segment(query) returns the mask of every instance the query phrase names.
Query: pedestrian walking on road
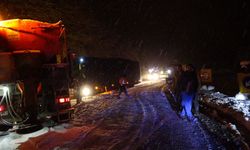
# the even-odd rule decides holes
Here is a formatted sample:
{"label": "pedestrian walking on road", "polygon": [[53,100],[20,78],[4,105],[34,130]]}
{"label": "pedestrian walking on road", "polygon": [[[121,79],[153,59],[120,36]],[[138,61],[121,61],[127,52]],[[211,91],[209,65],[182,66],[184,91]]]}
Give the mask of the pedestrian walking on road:
{"label": "pedestrian walking on road", "polygon": [[127,91],[127,87],[126,87],[128,83],[128,81],[125,74],[123,74],[119,79],[119,91],[118,98],[120,98],[121,93],[124,92],[127,97],[129,96]]}
{"label": "pedestrian walking on road", "polygon": [[183,118],[187,117],[188,120],[193,120],[194,118],[192,112],[192,107],[193,101],[195,98],[197,92],[198,86],[198,80],[197,75],[195,69],[193,65],[189,64],[190,65],[186,65],[184,72],[181,77],[181,103],[182,109],[180,113],[180,116]]}

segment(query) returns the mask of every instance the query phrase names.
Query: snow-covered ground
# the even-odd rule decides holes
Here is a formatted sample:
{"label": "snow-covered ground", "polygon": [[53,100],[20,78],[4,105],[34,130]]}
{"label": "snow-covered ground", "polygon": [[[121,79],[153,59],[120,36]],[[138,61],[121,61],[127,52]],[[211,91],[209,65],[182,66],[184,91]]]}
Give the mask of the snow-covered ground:
{"label": "snow-covered ground", "polygon": [[[94,127],[89,127],[83,126],[85,127],[80,127],[86,119],[90,119],[93,123],[94,124],[96,119],[97,120],[100,118],[92,118],[91,115],[91,111],[88,111],[86,115],[84,112],[80,111],[82,114],[78,114],[79,110],[87,111],[88,108],[84,108],[87,107],[95,106],[92,113],[93,116],[100,116],[95,114],[96,113],[100,113],[106,109],[107,108],[103,105],[107,105],[105,103],[110,103],[114,102],[114,97],[115,97],[113,92],[114,91],[94,96],[86,97],[82,98],[83,104],[82,102],[81,106],[76,106],[76,111],[75,115],[76,117],[68,124],[63,124],[52,127],[45,127],[42,129],[38,131],[28,134],[18,134],[15,132],[7,132],[2,134],[6,134],[8,135],[0,136],[0,149],[7,150],[11,150],[16,149],[23,143],[27,141],[31,138],[37,137],[43,135],[43,136],[54,135],[52,136],[57,138],[55,139],[48,139],[51,143],[47,145],[47,149],[53,147],[53,143],[56,145],[60,145],[60,142],[58,142],[58,136],[61,138],[59,138],[63,143],[68,140],[69,140],[69,142],[73,138],[68,135],[72,135],[72,134],[69,133],[74,133],[78,132],[81,133],[78,131],[86,132]],[[135,87],[141,87],[152,84],[152,83],[156,83],[158,81],[146,81],[136,85]],[[85,105],[85,103],[90,103],[94,101],[99,101],[99,103],[93,104]],[[108,100],[104,103],[101,101],[106,100]],[[74,135],[73,136],[77,137],[77,134],[73,134]],[[26,149],[25,145],[23,149]],[[70,137],[70,139],[68,139],[68,137]],[[132,87],[130,90],[133,89]],[[88,117],[83,117],[86,116]]]}
{"label": "snow-covered ground", "polygon": [[61,133],[65,133],[71,125],[69,124],[63,124],[49,128],[47,127],[45,127],[40,130],[32,133],[26,134],[18,134],[15,132],[9,132],[8,135],[2,136],[0,136],[0,149],[7,150],[17,149],[21,144],[25,142],[31,138],[40,136],[41,135],[47,134],[49,132]]}
{"label": "snow-covered ground", "polygon": [[[186,149],[224,149],[224,146],[217,142],[216,138],[212,137],[208,133],[198,121],[190,122],[179,118],[175,111],[173,111],[167,99],[164,94],[162,94],[161,88],[164,84],[164,80],[157,82],[152,82],[142,83],[130,89],[129,90],[129,98],[122,95],[122,99],[118,99],[115,93],[105,94],[84,99],[83,102],[75,106],[75,112],[72,121],[68,124],[64,124],[51,128],[45,128],[35,133],[27,135],[18,135],[14,133],[1,137],[0,142],[0,148],[9,149],[14,149],[18,146],[18,149],[39,149],[43,150],[50,149]],[[11,142],[13,146],[7,145]]]}

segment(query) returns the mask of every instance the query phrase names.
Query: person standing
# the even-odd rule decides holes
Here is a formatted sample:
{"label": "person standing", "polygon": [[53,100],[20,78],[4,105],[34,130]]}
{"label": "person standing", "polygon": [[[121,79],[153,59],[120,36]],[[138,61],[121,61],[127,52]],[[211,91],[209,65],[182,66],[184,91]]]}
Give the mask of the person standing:
{"label": "person standing", "polygon": [[125,74],[123,74],[119,79],[119,91],[118,98],[120,98],[121,93],[124,92],[127,97],[129,96],[127,91],[127,87],[126,87],[128,83],[128,81]]}
{"label": "person standing", "polygon": [[193,65],[189,64],[190,65],[186,65],[184,72],[181,77],[180,81],[181,87],[181,103],[182,109],[180,113],[180,115],[182,118],[187,117],[188,120],[193,120],[194,118],[192,112],[192,108],[193,100],[195,99],[198,88],[198,80],[197,75],[195,69]]}
{"label": "person standing", "polygon": [[180,94],[181,92],[181,79],[183,72],[182,66],[181,64],[177,64],[175,67],[175,72],[174,70],[175,78],[175,86],[174,93],[176,98],[176,102],[180,108],[181,100]]}

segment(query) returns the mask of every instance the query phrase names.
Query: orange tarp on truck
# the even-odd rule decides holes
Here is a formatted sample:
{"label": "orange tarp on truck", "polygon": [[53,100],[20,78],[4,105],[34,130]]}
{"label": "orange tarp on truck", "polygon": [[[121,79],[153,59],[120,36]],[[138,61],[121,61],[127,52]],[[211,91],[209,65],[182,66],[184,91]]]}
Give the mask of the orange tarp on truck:
{"label": "orange tarp on truck", "polygon": [[42,54],[44,54],[48,60],[49,59],[58,55],[62,56],[66,54],[63,54],[65,44],[64,39],[64,28],[61,22],[55,23],[54,24],[26,19],[12,19],[14,20],[10,20],[0,21],[0,53],[1,51],[8,52],[20,51],[31,50],[40,50]]}

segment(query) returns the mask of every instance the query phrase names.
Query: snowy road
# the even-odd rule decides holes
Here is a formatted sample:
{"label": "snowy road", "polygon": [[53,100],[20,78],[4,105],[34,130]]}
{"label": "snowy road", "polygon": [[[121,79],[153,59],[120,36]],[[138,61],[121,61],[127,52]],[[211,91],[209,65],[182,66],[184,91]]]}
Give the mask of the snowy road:
{"label": "snowy road", "polygon": [[71,123],[75,126],[69,126],[67,130],[63,132],[50,132],[35,138],[31,139],[20,146],[20,149],[103,149],[128,149],[171,149],[175,150],[180,149],[186,150],[191,149],[197,149],[201,150],[210,149],[223,149],[223,147],[219,147],[215,142],[216,140],[209,136],[205,130],[202,127],[199,122],[190,122],[180,119],[171,108],[161,89],[164,83],[162,82],[158,82],[156,83],[148,83],[139,85],[133,88],[129,89],[129,98],[125,97],[125,96],[119,99],[110,95],[106,95],[95,97],[92,101],[83,103],[77,106],[74,119]]}

